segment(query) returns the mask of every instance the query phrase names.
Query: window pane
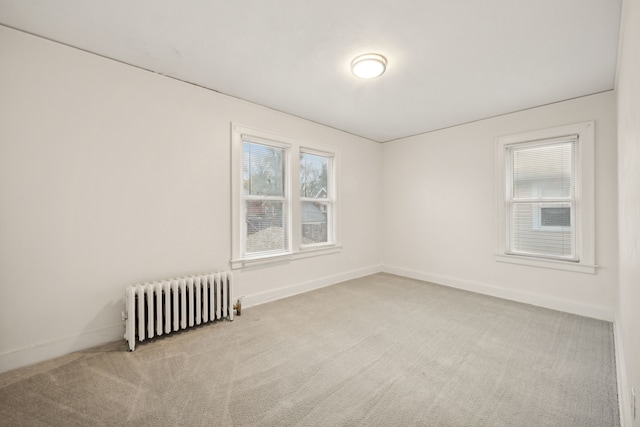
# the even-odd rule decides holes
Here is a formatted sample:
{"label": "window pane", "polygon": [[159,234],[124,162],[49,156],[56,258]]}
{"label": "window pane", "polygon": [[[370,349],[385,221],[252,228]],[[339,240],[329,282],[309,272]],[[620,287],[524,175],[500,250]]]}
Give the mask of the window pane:
{"label": "window pane", "polygon": [[512,242],[512,251],[516,253],[570,258],[574,257],[574,232],[571,226],[571,207],[569,203],[550,204],[546,203],[518,203],[513,205],[511,238]]}
{"label": "window pane", "polygon": [[300,197],[319,199],[327,198],[329,157],[306,153],[300,153]]}
{"label": "window pane", "polygon": [[571,225],[570,212],[570,208],[566,207],[541,207],[541,226],[559,226],[568,227]]}
{"label": "window pane", "polygon": [[245,195],[278,196],[284,196],[284,149],[251,142],[243,141],[243,183]]}
{"label": "window pane", "polygon": [[305,245],[309,244],[326,243],[328,242],[328,225],[327,218],[328,204],[319,202],[302,202],[302,244]]}
{"label": "window pane", "polygon": [[567,198],[572,197],[572,182],[574,175],[572,164],[573,148],[574,144],[570,142],[513,150],[513,194],[515,199],[522,198]]}
{"label": "window pane", "polygon": [[286,213],[284,210],[284,203],[281,201],[264,201],[250,200],[246,202],[246,251],[248,254],[255,253],[282,252],[288,250],[288,240],[286,222]]}

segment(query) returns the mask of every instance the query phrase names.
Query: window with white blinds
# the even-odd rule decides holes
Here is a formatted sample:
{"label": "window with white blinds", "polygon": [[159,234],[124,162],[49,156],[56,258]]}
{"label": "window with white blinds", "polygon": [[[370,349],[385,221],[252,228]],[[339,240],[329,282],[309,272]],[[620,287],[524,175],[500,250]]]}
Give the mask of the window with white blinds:
{"label": "window with white blinds", "polygon": [[529,143],[520,143],[506,147],[507,173],[507,201],[506,205],[508,222],[508,253],[554,258],[577,261],[575,224],[576,200],[576,150],[577,134],[565,137]]}
{"label": "window with white blinds", "polygon": [[313,256],[340,250],[338,243],[336,203],[336,168],[338,149],[324,144],[302,144],[294,138],[232,124],[232,251],[231,268],[241,268],[247,265]]}
{"label": "window with white blinds", "polygon": [[243,232],[244,253],[248,256],[263,255],[271,255],[289,252],[289,241],[288,236],[289,222],[287,213],[288,195],[285,185],[287,172],[285,168],[286,148],[252,141],[248,139],[243,139],[243,201],[245,224]]}
{"label": "window with white blinds", "polygon": [[496,148],[498,163],[498,249],[497,260],[502,261],[572,270],[591,273],[595,272],[593,218],[594,194],[594,173],[593,166],[594,142],[593,121],[574,125],[498,138]]}

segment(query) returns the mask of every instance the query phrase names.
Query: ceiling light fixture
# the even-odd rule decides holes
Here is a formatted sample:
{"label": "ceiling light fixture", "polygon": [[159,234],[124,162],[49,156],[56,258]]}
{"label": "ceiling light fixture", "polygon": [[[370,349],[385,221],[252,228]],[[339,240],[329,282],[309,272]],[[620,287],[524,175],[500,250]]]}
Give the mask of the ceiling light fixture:
{"label": "ceiling light fixture", "polygon": [[357,77],[365,79],[375,78],[383,74],[386,69],[387,61],[385,57],[381,55],[373,53],[365,54],[356,57],[351,63],[351,72]]}

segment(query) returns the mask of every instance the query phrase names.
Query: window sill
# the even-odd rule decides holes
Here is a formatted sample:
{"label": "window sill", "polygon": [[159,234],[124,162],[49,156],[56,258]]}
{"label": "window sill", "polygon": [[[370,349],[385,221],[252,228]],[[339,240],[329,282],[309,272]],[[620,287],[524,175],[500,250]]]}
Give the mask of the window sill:
{"label": "window sill", "polygon": [[569,271],[587,274],[595,274],[597,266],[595,265],[590,265],[582,263],[561,261],[529,257],[517,255],[512,255],[496,254],[496,261],[501,262],[546,268]]}
{"label": "window sill", "polygon": [[266,257],[245,259],[230,260],[231,269],[237,269],[261,265],[288,262],[295,260],[337,253],[342,251],[342,246],[338,245],[330,245],[332,246],[312,247],[306,247],[297,252],[281,254]]}

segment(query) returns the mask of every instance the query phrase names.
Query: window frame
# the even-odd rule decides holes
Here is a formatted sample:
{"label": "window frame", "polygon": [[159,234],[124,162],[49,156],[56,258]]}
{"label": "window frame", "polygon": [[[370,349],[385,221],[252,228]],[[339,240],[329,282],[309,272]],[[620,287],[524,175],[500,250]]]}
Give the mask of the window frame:
{"label": "window frame", "polygon": [[[590,121],[574,124],[504,136],[496,138],[496,198],[496,216],[497,238],[496,261],[571,271],[591,274],[595,274],[595,206],[595,122]],[[549,143],[550,140],[576,134],[577,140],[575,147],[575,208],[571,215],[575,225],[575,260],[551,258],[513,253],[509,252],[510,226],[510,218],[508,198],[509,190],[507,186],[510,161],[507,151],[510,147]]]}
{"label": "window frame", "polygon": [[[326,189],[327,197],[323,199],[316,199],[307,197],[303,197],[298,194],[300,198],[300,210],[304,202],[321,202],[327,206],[327,242],[321,242],[317,243],[305,244],[300,240],[300,250],[308,250],[316,248],[320,248],[334,245],[336,240],[335,227],[335,185],[334,187],[335,179],[334,167],[335,163],[335,153],[331,152],[323,151],[305,146],[301,146],[298,154],[298,158],[303,154],[308,154],[327,158],[327,185]],[[301,239],[303,234],[302,229],[304,225],[301,219],[300,226]]]}
{"label": "window frame", "polygon": [[[331,145],[307,142],[285,135],[241,125],[237,123],[231,123],[231,258],[230,263],[232,270],[266,263],[285,262],[297,259],[339,252],[342,248],[339,240],[338,183],[339,148]],[[246,239],[247,233],[244,189],[243,182],[243,146],[245,141],[285,148],[284,165],[285,200],[287,219],[288,247],[286,251],[266,254],[255,253],[248,256],[246,252]],[[332,169],[328,174],[328,193],[333,194],[332,203],[332,216],[328,217],[329,241],[316,244],[302,245],[302,235],[300,181],[300,152],[332,157]]]}

